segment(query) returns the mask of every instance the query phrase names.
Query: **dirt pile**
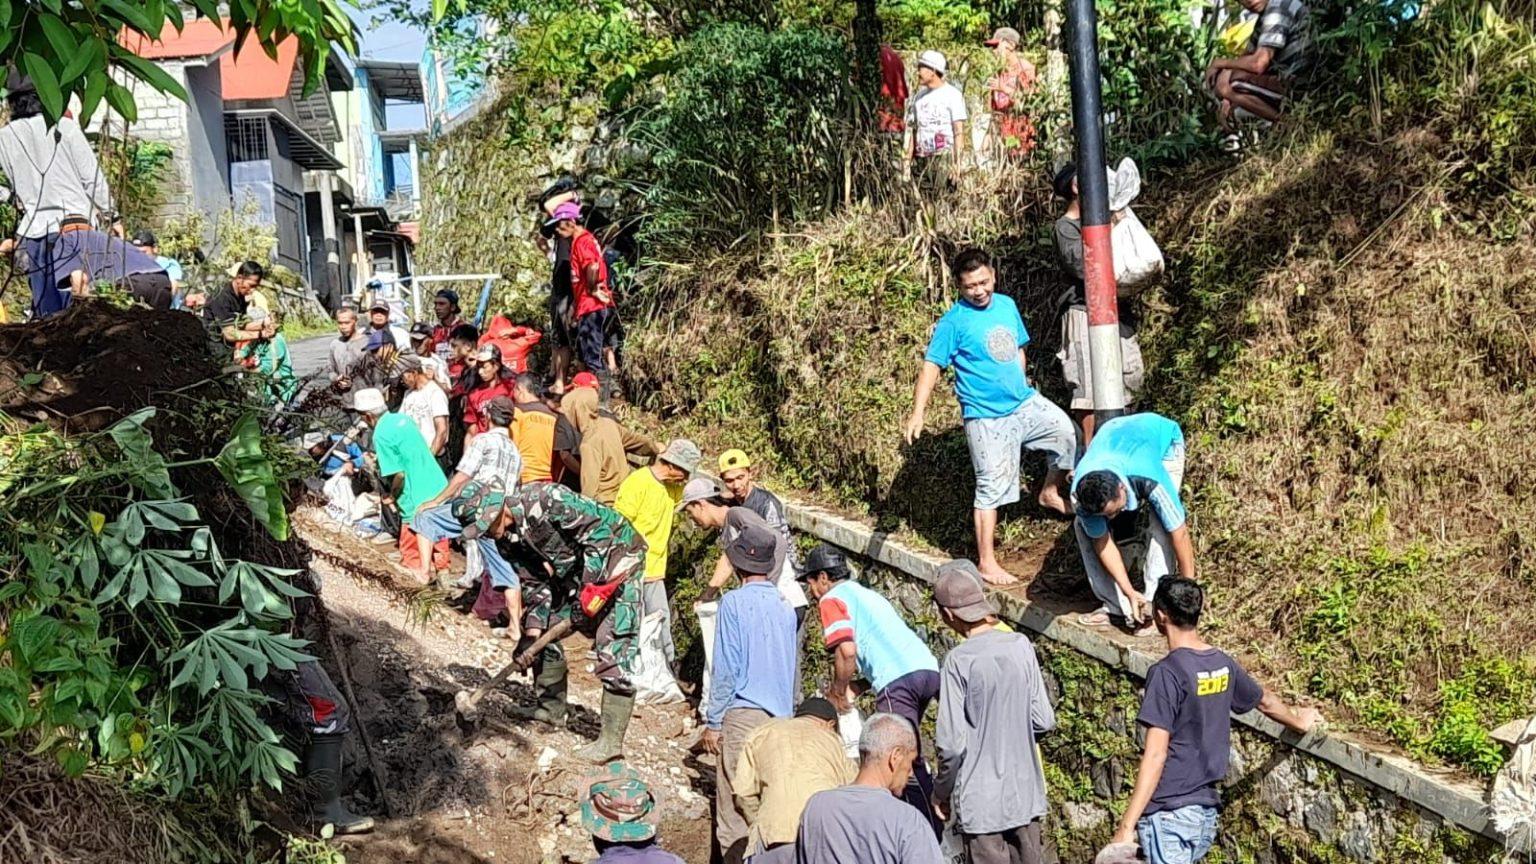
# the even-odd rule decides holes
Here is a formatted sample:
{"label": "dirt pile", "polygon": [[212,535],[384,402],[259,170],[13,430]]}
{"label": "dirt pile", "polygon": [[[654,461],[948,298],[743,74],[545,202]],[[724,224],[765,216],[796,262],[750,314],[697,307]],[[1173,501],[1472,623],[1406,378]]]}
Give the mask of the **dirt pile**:
{"label": "dirt pile", "polygon": [[207,335],[198,317],[181,312],[162,312],[140,307],[121,309],[99,299],[77,302],[62,314],[36,322],[0,326],[0,411],[18,418],[46,422],[67,433],[95,431],[148,404],[172,409],[185,400],[172,395],[198,389],[200,384],[222,390],[217,380],[220,368],[209,351]]}

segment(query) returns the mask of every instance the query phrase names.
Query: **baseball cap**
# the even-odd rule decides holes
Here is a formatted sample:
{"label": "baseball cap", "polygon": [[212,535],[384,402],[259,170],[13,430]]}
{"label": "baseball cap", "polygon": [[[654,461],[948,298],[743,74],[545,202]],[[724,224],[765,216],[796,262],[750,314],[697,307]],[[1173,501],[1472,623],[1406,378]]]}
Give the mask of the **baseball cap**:
{"label": "baseball cap", "polygon": [[842,552],[826,543],[822,543],[815,547],[806,557],[801,568],[797,573],[796,578],[800,581],[805,581],[817,573],[826,572],[830,575],[846,574],[848,568],[846,558]]}
{"label": "baseball cap", "polygon": [[613,762],[581,781],[581,818],[583,827],[596,838],[614,843],[633,843],[652,839],[657,832],[658,804],[655,794],[633,769],[621,762]]}
{"label": "baseball cap", "polygon": [[986,40],[984,44],[988,46],[995,46],[1004,41],[1008,41],[1017,46],[1022,45],[1022,40],[1018,31],[1011,27],[1004,26],[995,29],[990,39]]}
{"label": "baseball cap", "polygon": [[381,391],[374,388],[365,388],[355,392],[353,402],[354,411],[367,414],[380,413],[387,409],[386,402]]}
{"label": "baseball cap", "polygon": [[432,336],[434,331],[432,326],[423,322],[419,322],[412,325],[409,331],[410,336],[412,340],[416,340],[428,338]]}
{"label": "baseball cap", "polygon": [[572,380],[572,386],[580,388],[584,387],[587,388],[597,389],[599,384],[597,377],[592,372],[586,371],[575,374]]}
{"label": "baseball cap", "polygon": [[735,537],[725,548],[725,555],[735,569],[746,574],[766,574],[772,571],[776,544],[780,539],[777,533],[764,525],[748,524],[741,528]]}
{"label": "baseball cap", "polygon": [[498,396],[487,403],[483,410],[494,426],[506,426],[510,424],[514,415],[514,402],[506,396]]}
{"label": "baseball cap", "polygon": [[719,468],[722,473],[726,471],[751,467],[752,463],[749,457],[742,449],[729,449],[721,454],[719,458]]}
{"label": "baseball cap", "polygon": [[480,347],[475,355],[477,362],[501,362],[502,358],[500,350],[495,344],[488,344]]}
{"label": "baseball cap", "polygon": [[918,55],[917,62],[918,67],[927,67],[943,76],[947,71],[947,60],[944,54],[936,50],[929,49],[922,52]]}
{"label": "baseball cap", "polygon": [[954,559],[939,566],[934,592],[935,601],[940,607],[948,610],[963,621],[974,623],[996,614],[996,609],[986,597],[980,573],[972,562],[964,559]]}
{"label": "baseball cap", "polygon": [[436,297],[448,300],[452,305],[456,307],[460,305],[460,299],[458,293],[452,289],[444,288],[436,292]]}
{"label": "baseball cap", "polygon": [[367,345],[365,346],[366,350],[376,350],[384,347],[388,345],[393,345],[393,341],[388,332],[384,330],[369,331]]}
{"label": "baseball cap", "polygon": [[561,221],[570,220],[581,220],[581,205],[575,201],[567,201],[555,207],[545,224],[552,226]]}
{"label": "baseball cap", "polygon": [[838,718],[838,713],[833,705],[827,699],[820,697],[809,697],[802,701],[800,705],[794,712],[794,716],[798,717],[805,716],[815,717],[830,722],[836,722]]}
{"label": "baseball cap", "polygon": [[691,475],[697,471],[699,464],[702,460],[702,453],[696,444],[687,438],[680,438],[669,441],[657,458],[687,472]]}
{"label": "baseball cap", "polygon": [[390,312],[391,310],[390,306],[387,301],[380,299],[375,299],[369,307],[369,312],[380,311]]}
{"label": "baseball cap", "polygon": [[134,234],[132,240],[132,245],[141,247],[158,245],[156,236],[151,230],[143,229]]}
{"label": "baseball cap", "polygon": [[686,484],[682,497],[677,506],[676,510],[681,510],[689,504],[701,501],[706,501],[718,498],[722,492],[714,479],[700,476],[691,480]]}

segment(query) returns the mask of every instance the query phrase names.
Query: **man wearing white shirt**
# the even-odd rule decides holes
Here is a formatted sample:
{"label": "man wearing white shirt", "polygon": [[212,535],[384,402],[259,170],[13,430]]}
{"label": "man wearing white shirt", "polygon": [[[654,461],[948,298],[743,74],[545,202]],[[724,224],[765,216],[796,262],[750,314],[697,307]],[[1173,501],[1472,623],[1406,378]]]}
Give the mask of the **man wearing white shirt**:
{"label": "man wearing white shirt", "polygon": [[[920,86],[907,105],[907,129],[905,144],[904,178],[909,178],[915,161],[924,160],[923,165],[947,163],[964,155],[965,129],[968,113],[963,94],[945,79],[947,60],[941,52],[927,49],[918,56],[917,74]],[[926,162],[936,157],[952,157],[940,163]]]}

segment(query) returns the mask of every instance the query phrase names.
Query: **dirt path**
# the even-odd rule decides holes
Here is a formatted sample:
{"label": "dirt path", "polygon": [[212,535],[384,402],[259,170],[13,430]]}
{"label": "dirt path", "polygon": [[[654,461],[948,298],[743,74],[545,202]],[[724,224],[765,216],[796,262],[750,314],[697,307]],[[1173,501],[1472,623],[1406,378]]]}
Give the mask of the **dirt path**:
{"label": "dirt path", "polygon": [[[454,693],[483,683],[510,658],[510,642],[493,636],[484,623],[440,604],[426,624],[413,623],[411,576],[385,558],[391,547],[373,546],[335,529],[318,511],[305,507],[294,517],[300,531],[319,553],[315,565],[338,644],[345,657],[359,704],[353,726],[365,722],[387,777],[387,793],[393,818],[387,820],[376,788],[365,772],[366,755],[355,731],[348,752],[349,770],[355,777],[352,805],[380,820],[374,835],[342,840],[349,861],[366,864],[589,861],[595,854],[580,824],[576,798],[577,781],[591,769],[566,755],[596,736],[600,687],[590,672],[589,643],[575,636],[565,644],[571,661],[571,722],[565,730],[513,719],[511,706],[533,702],[528,680],[514,680],[482,701],[480,727],[467,738],[453,719]],[[690,863],[709,860],[709,806],[714,769],[688,753],[698,730],[686,705],[638,706],[626,740],[626,759],[658,793],[664,814],[662,843]],[[338,567],[334,562],[366,562],[359,566]]]}

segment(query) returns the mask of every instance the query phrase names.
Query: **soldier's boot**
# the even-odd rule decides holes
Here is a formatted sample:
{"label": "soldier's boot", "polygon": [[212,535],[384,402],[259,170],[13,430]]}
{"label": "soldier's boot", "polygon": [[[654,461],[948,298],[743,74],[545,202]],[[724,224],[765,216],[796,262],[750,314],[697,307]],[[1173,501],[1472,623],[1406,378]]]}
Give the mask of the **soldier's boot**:
{"label": "soldier's boot", "polygon": [[341,800],[341,774],[342,752],[345,734],[312,735],[305,757],[305,775],[312,791],[311,819],[317,826],[332,825],[336,835],[366,833],[374,830],[373,818],[352,814]]}
{"label": "soldier's boot", "polygon": [[601,729],[598,739],[592,744],[577,751],[575,758],[597,764],[603,764],[618,758],[622,753],[623,740],[632,715],[635,699],[634,695],[620,695],[604,689],[601,705]]}
{"label": "soldier's boot", "polygon": [[557,725],[565,724],[567,716],[568,666],[564,657],[540,659],[535,679],[536,695],[536,704],[531,707],[517,706],[512,712],[517,718]]}

